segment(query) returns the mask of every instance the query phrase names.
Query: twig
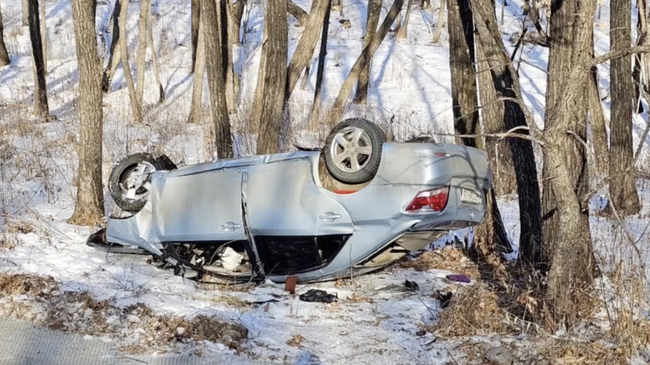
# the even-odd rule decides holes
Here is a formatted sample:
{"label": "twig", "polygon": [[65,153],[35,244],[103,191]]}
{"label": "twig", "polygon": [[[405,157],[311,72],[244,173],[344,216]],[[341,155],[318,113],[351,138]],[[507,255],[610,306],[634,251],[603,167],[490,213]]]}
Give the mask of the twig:
{"label": "twig", "polygon": [[502,133],[498,133],[466,134],[461,134],[439,133],[432,133],[433,136],[445,136],[465,138],[469,138],[486,137],[502,139],[507,138],[519,138],[531,141],[537,143],[542,146],[545,146],[545,142],[539,139],[534,137],[527,134],[516,133],[514,132],[524,130],[529,132],[529,127],[523,126],[519,126],[511,129],[506,132]]}

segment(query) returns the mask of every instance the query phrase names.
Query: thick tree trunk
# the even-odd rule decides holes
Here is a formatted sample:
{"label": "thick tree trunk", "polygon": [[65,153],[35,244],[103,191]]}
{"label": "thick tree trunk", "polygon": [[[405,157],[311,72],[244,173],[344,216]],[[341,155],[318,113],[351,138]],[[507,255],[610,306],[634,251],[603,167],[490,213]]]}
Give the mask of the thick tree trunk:
{"label": "thick tree trunk", "polygon": [[[454,130],[457,135],[474,135],[480,133],[477,94],[476,76],[474,65],[475,60],[473,26],[463,26],[467,24],[473,25],[473,19],[470,7],[469,0],[451,0],[448,8],[449,42],[454,45],[450,50],[450,60],[452,104],[454,119]],[[478,137],[457,137],[457,143],[473,147],[480,145]]]}
{"label": "thick tree trunk", "polygon": [[[552,12],[550,23],[550,35],[551,41],[549,57],[546,103],[546,114],[550,115],[565,96],[562,90],[565,86],[566,79],[574,66],[576,47],[573,43],[574,32],[579,20],[575,15],[578,10],[577,2],[566,2],[561,5],[557,5]],[[570,175],[572,189],[580,196],[588,190],[588,180],[586,154],[583,144],[574,136],[563,136],[562,140],[555,143],[560,143],[565,154]],[[549,169],[556,169],[555,166],[544,164],[543,174],[544,178],[543,200],[544,232],[545,242],[555,242],[562,237],[555,237],[560,231],[558,227],[561,223],[558,211],[558,200],[552,188],[553,176]],[[569,130],[586,142],[586,131],[587,103],[577,103],[564,116]],[[585,86],[578,97],[583,100],[588,99],[587,77],[580,81]],[[584,213],[580,222],[583,227],[588,227],[588,215]],[[581,47],[589,50],[590,43]],[[552,252],[553,248],[547,245],[546,249]]]}
{"label": "thick tree trunk", "polygon": [[[591,66],[588,84],[589,116],[589,124],[591,131],[590,136],[594,151],[595,165],[597,169],[591,171],[590,175],[595,177],[596,173],[603,179],[608,173],[608,143],[606,126],[599,89],[598,78],[598,71],[596,66]],[[594,47],[593,30],[590,38],[591,44],[591,57],[594,57]]]}
{"label": "thick tree trunk", "polygon": [[136,92],[138,103],[142,108],[144,102],[143,97],[145,85],[146,63],[145,63],[148,35],[148,29],[147,22],[150,5],[150,0],[141,0],[140,6],[138,38],[138,45],[136,65]]}
{"label": "thick tree trunk", "polygon": [[[615,208],[619,215],[624,216],[638,213],[641,209],[633,175],[632,116],[633,85],[630,73],[631,65],[631,60],[629,56],[611,60],[610,74],[611,102],[611,128],[609,162],[609,173],[611,178],[609,186],[610,196],[609,202]],[[626,49],[631,47],[631,29],[630,0],[612,0],[610,8],[610,49],[614,52]]]}
{"label": "thick tree trunk", "polygon": [[230,0],[228,4],[229,12],[229,28],[228,32],[229,36],[229,42],[231,46],[240,45],[240,36],[241,22],[246,4],[247,0],[239,0],[233,4],[232,1],[234,0]]}
{"label": "thick tree trunk", "polygon": [[1,8],[0,11],[0,67],[3,67],[10,64],[10,60],[6,47],[4,40],[3,22]]}
{"label": "thick tree trunk", "polygon": [[[488,134],[495,134],[507,132],[504,123],[504,101],[497,99],[497,97],[489,65],[486,59],[481,42],[476,42],[477,63],[476,61],[479,95],[480,113],[483,133]],[[508,138],[504,139],[485,137],[485,149],[487,153],[492,171],[493,179],[493,188],[497,196],[512,194],[517,192],[517,189],[514,165]]]}
{"label": "thick tree trunk", "polygon": [[113,76],[120,62],[121,55],[120,42],[120,31],[119,22],[121,9],[120,0],[116,0],[113,11],[111,16],[113,24],[112,29],[112,35],[108,65],[102,76],[102,89],[104,93],[109,91]]}
{"label": "thick tree trunk", "polygon": [[148,12],[148,40],[150,48],[155,79],[159,89],[159,98],[158,103],[164,102],[165,98],[164,88],[163,88],[159,72],[159,68],[158,59],[154,43],[153,32],[153,22],[152,9],[153,8],[149,7]]}
{"label": "thick tree trunk", "polygon": [[191,107],[188,123],[200,123],[200,118],[203,106],[202,102],[203,96],[203,83],[205,75],[205,23],[200,22],[198,38],[196,60],[195,68],[193,76],[193,85]]}
{"label": "thick tree trunk", "polygon": [[445,8],[446,2],[449,0],[440,0],[440,4],[437,21],[436,28],[436,30],[433,36],[433,43],[436,44],[440,42],[440,38],[442,33],[442,29],[444,25],[444,20]]}
{"label": "thick tree trunk", "polygon": [[[323,23],[329,4],[329,0],[314,0],[306,27],[300,39],[287,69],[287,79],[286,83],[285,100],[289,98],[299,80],[301,73],[309,64],[312,58],[316,44],[318,40],[320,27]],[[308,78],[309,74],[305,73],[305,78]]]}
{"label": "thick tree trunk", "polygon": [[259,47],[260,57],[258,68],[258,72],[255,91],[251,111],[251,116],[249,120],[249,133],[259,134],[261,125],[263,98],[265,92],[266,80],[265,75],[266,71],[267,55],[266,51],[268,38],[268,34],[265,28],[263,34],[263,39],[262,43]]}
{"label": "thick tree trunk", "polygon": [[354,85],[357,81],[360,73],[363,68],[369,61],[378,48],[390,29],[391,25],[395,20],[403,4],[404,0],[395,0],[386,17],[376,33],[368,45],[364,47],[360,55],[351,69],[343,84],[335,101],[331,109],[329,119],[329,124],[334,125],[339,122],[352,89]]}
{"label": "thick tree trunk", "polygon": [[[368,0],[367,5],[368,10],[367,15],[366,29],[364,34],[363,47],[367,47],[376,32],[379,21],[382,3],[382,0]],[[371,58],[363,68],[362,68],[353,101],[356,104],[366,104],[370,78],[370,70],[372,62]]]}
{"label": "thick tree trunk", "polygon": [[408,25],[411,13],[413,0],[409,0],[407,4],[406,14],[405,12],[404,20],[399,29],[396,33],[396,38],[399,39],[404,39],[407,37]]}
{"label": "thick tree trunk", "polygon": [[45,10],[46,5],[46,1],[42,0],[39,6],[40,14],[40,28],[42,48],[43,60],[43,66],[45,74],[49,73],[48,72],[47,59],[47,37],[46,18],[46,14]]}
{"label": "thick tree trunk", "polygon": [[[527,122],[534,123],[527,120],[522,108],[524,104],[521,98],[518,76],[503,45],[497,25],[494,4],[491,0],[472,0],[470,3],[480,41],[489,66],[497,98],[504,101],[503,123],[506,130],[527,126]],[[521,138],[510,138],[508,142],[513,158],[519,198],[520,220],[521,231],[519,245],[520,260],[533,264],[539,262],[541,254],[541,221],[540,194],[532,142]],[[528,131],[520,131],[515,133],[527,135]]]}
{"label": "thick tree trunk", "polygon": [[284,102],[284,96],[287,73],[286,63],[288,48],[288,29],[286,17],[287,3],[282,0],[267,2],[265,14],[265,31],[268,37],[264,50],[266,54],[265,71],[265,84],[262,104],[259,133],[257,143],[257,154],[263,154],[277,153],[280,148],[281,127],[283,118]]}
{"label": "thick tree trunk", "polygon": [[120,5],[121,7],[119,15],[119,24],[121,37],[119,37],[119,43],[121,58],[121,62],[125,79],[127,84],[130,99],[132,118],[135,123],[142,123],[142,116],[141,103],[139,103],[134,84],[128,58],[127,31],[127,20],[129,0],[122,0]]}
{"label": "thick tree trunk", "polygon": [[80,82],[79,91],[80,142],[79,157],[79,167],[77,177],[77,199],[74,212],[69,222],[73,224],[86,225],[95,225],[100,223],[104,215],[103,202],[102,175],[102,122],[103,118],[102,101],[102,73],[101,62],[97,52],[95,24],[95,14],[96,2],[85,0],[71,0],[79,78]]}
{"label": "thick tree trunk", "polygon": [[[584,0],[577,2],[565,2],[554,0],[551,6],[550,32],[551,46],[549,57],[549,74],[547,86],[547,106],[544,136],[544,179],[549,182],[544,189],[545,201],[553,204],[551,210],[547,210],[544,223],[545,247],[549,267],[546,298],[556,320],[570,326],[578,314],[580,306],[589,295],[588,290],[592,281],[594,264],[587,209],[581,205],[580,198],[586,185],[585,158],[586,151],[576,141],[576,135],[583,137],[584,126],[579,126],[576,122],[584,122],[583,109],[575,107],[584,99],[588,85],[590,44],[596,0]],[[566,132],[572,130],[575,136]]]}
{"label": "thick tree trunk", "polygon": [[299,6],[294,3],[293,1],[289,0],[287,0],[287,12],[292,16],[298,20],[300,26],[305,26],[308,20],[309,16],[309,14]]}
{"label": "thick tree trunk", "polygon": [[29,0],[22,0],[22,18],[21,16],[23,26],[28,26],[29,24]]}
{"label": "thick tree trunk", "polygon": [[29,0],[29,29],[32,48],[33,64],[34,86],[34,95],[33,114],[39,117],[47,118],[49,114],[49,110],[47,94],[47,88],[45,74],[45,69],[41,34],[39,28],[40,23],[39,16],[38,0]]}
{"label": "thick tree trunk", "polygon": [[314,98],[310,115],[309,128],[310,131],[316,131],[317,127],[317,123],[320,118],[322,100],[321,99],[321,95],[325,63],[325,59],[327,52],[327,43],[332,0],[329,0],[329,4],[325,15],[322,27],[320,47],[319,51],[318,62],[315,86]]}
{"label": "thick tree trunk", "polygon": [[[450,2],[448,9],[448,15],[450,43],[455,45],[450,51],[451,90],[456,134],[478,134],[480,130],[478,123],[478,107],[474,49],[474,23],[469,0],[455,0]],[[495,193],[491,188],[486,197],[486,215],[483,222],[476,230],[474,245],[475,250],[483,256],[494,255],[497,250],[510,252],[511,250],[496,201]],[[479,148],[483,148],[480,138],[470,137],[457,137],[458,142],[464,145]]]}
{"label": "thick tree trunk", "polygon": [[200,17],[200,0],[191,0],[191,33],[192,53],[192,57],[191,72],[193,73],[195,70],[197,53],[198,51],[199,25]]}
{"label": "thick tree trunk", "polygon": [[226,99],[229,113],[235,113],[237,106],[237,88],[236,88],[238,81],[234,72],[233,65],[233,58],[232,47],[230,43],[230,38],[228,33],[230,20],[228,8],[227,0],[220,0],[217,7],[220,30],[220,44],[222,48],[223,68],[224,72],[226,95]]}
{"label": "thick tree trunk", "polygon": [[205,48],[206,67],[208,78],[208,82],[210,93],[211,109],[212,117],[215,128],[215,140],[218,158],[222,159],[231,158],[233,155],[231,130],[225,91],[224,85],[225,81],[224,77],[222,48],[220,42],[220,27],[217,9],[217,5],[214,0],[201,0],[201,22],[204,22]]}

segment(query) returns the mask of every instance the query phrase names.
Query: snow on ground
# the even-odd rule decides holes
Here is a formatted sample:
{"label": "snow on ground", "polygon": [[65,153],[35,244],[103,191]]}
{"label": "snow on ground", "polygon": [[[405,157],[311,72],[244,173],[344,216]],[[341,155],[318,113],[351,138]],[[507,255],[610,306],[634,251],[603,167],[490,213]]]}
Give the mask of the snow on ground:
{"label": "snow on ground", "polygon": [[[118,308],[141,302],[158,312],[183,316],[210,315],[243,323],[250,331],[245,354],[260,359],[301,364],[318,363],[396,364],[409,363],[442,364],[456,361],[461,351],[453,341],[438,341],[429,333],[421,335],[419,327],[432,324],[441,304],[430,294],[448,285],[443,278],[448,272],[434,269],[422,272],[396,267],[339,284],[327,283],[298,286],[298,294],[315,287],[339,294],[338,304],[306,303],[283,291],[281,285],[269,283],[247,289],[205,287],[147,263],[146,257],[100,253],[83,244],[92,230],[65,224],[74,206],[78,131],[76,111],[78,89],[71,12],[68,0],[46,1],[49,72],[47,78],[51,114],[56,118],[48,124],[39,124],[29,116],[33,88],[28,30],[20,25],[20,0],[2,0],[5,38],[13,65],[0,69],[0,244],[0,272],[51,275],[62,290],[87,291],[98,300],[108,300]],[[191,163],[215,158],[210,141],[211,125],[187,125],[191,93],[190,56],[190,0],[153,0],[155,48],[160,58],[161,76],[167,100],[149,113],[143,126],[130,125],[128,100],[121,68],[114,77],[111,92],[105,96],[104,177],[122,157],[137,151],[165,152],[178,162]],[[453,131],[447,37],[445,30],[440,45],[430,42],[438,20],[438,1],[432,0],[432,10],[414,9],[410,19],[408,39],[397,42],[390,33],[373,59],[368,107],[352,107],[345,116],[360,115],[379,122],[400,140],[419,134],[446,134]],[[361,49],[366,0],[343,0],[343,12],[332,11],[324,87],[324,106],[331,103]],[[254,91],[263,23],[259,1],[252,1],[244,16],[244,44],[234,51],[242,86],[238,113],[233,123],[236,132],[245,132],[245,119]],[[547,48],[525,44],[515,60],[526,60],[518,64],[523,96],[538,125],[543,127]],[[291,128],[285,140],[316,146],[325,136],[303,131],[312,100],[315,77],[313,72],[304,90],[298,87],[290,101]],[[594,244],[606,258],[622,254],[611,246],[618,233],[609,220],[592,216]],[[508,53],[513,51],[512,34],[521,32],[522,0],[513,0],[505,9],[501,29]],[[646,182],[638,183],[644,203],[643,213],[626,221],[628,231],[636,239],[647,242],[649,196]],[[499,202],[509,236],[516,243],[519,235],[517,197],[502,197]],[[601,18],[595,22],[597,55],[608,51],[608,2],[603,2]],[[105,44],[108,40],[107,24],[113,1],[100,1],[98,7],[98,44]],[[138,2],[129,6],[129,49],[136,50]],[[290,53],[294,50],[302,30],[290,16]],[[251,139],[236,135],[238,154],[250,153]],[[603,97],[608,85],[608,65],[599,65]],[[159,98],[155,86],[145,91],[145,102],[151,104]],[[633,128],[637,140],[645,128],[645,118],[638,117]],[[419,283],[419,292],[403,291],[406,279]],[[645,148],[637,165],[643,169],[649,156]],[[296,0],[297,4],[309,10],[310,0]],[[594,197],[592,205],[602,204],[603,194]],[[382,18],[392,2],[383,1]],[[153,74],[147,70],[147,83],[153,86]],[[115,209],[107,194],[107,212]],[[497,14],[501,22],[501,2],[497,2]],[[607,98],[604,103],[606,115],[610,111]],[[351,27],[344,27],[342,20],[349,19]],[[447,236],[464,235],[468,232],[455,232]],[[647,245],[639,252],[647,256]]]}

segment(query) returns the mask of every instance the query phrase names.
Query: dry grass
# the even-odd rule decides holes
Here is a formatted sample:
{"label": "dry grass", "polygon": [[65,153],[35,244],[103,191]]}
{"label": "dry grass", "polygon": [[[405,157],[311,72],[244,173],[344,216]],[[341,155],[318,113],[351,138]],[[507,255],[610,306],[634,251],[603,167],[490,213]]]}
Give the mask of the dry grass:
{"label": "dry grass", "polygon": [[441,270],[445,270],[456,273],[465,275],[475,279],[480,277],[480,273],[476,264],[470,260],[462,249],[449,245],[442,248],[425,252],[412,260],[399,262],[399,266],[406,268],[411,268],[417,271],[425,271],[433,269]]}
{"label": "dry grass", "polygon": [[60,292],[58,286],[52,277],[20,274],[1,274],[0,279],[0,297],[5,298],[4,303],[0,303],[0,313],[18,319],[32,320],[51,329],[75,333],[95,335],[102,334],[121,339],[125,344],[119,349],[132,353],[164,352],[176,344],[203,341],[219,342],[239,351],[242,343],[248,337],[248,331],[244,326],[202,314],[191,318],[155,313],[152,309],[141,303],[122,308],[111,305],[107,300],[98,301],[86,292]]}

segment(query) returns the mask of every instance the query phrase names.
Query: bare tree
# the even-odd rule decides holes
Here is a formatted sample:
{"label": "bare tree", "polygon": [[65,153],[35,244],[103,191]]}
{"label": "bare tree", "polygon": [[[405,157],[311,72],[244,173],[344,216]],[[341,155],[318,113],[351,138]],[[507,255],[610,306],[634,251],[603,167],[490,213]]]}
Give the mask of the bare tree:
{"label": "bare tree", "polygon": [[48,118],[49,110],[47,94],[47,87],[46,83],[44,59],[41,35],[39,28],[40,21],[39,16],[38,0],[29,0],[29,24],[30,38],[32,47],[33,63],[34,87],[34,100],[33,111],[34,115],[44,118]]}
{"label": "bare tree", "polygon": [[142,115],[141,104],[138,99],[134,85],[128,58],[127,31],[127,20],[129,0],[122,0],[120,4],[119,22],[120,34],[123,35],[118,38],[120,48],[121,62],[129,93],[132,115],[133,120],[137,123],[142,122]]}
{"label": "bare tree", "polygon": [[438,13],[437,23],[436,26],[436,30],[433,36],[433,43],[439,43],[442,32],[442,28],[444,27],[444,18],[445,8],[446,2],[449,0],[440,0],[440,5]]}
{"label": "bare tree", "polygon": [[[306,27],[299,41],[296,49],[292,57],[287,70],[287,79],[286,84],[285,99],[289,98],[292,92],[295,87],[302,72],[308,65],[312,58],[316,44],[318,40],[320,27],[323,23],[329,4],[329,0],[314,0]],[[305,73],[305,78],[308,78],[309,74]]]}
{"label": "bare tree", "polygon": [[[595,165],[598,168],[591,172],[591,176],[595,176],[596,171],[601,177],[605,177],[608,173],[608,139],[605,118],[603,111],[599,89],[597,66],[593,65],[590,70],[588,85],[589,115],[589,124],[591,131],[590,136],[594,151]],[[591,44],[591,50],[590,57],[594,58],[594,38],[592,29],[592,34],[590,38]]]}
{"label": "bare tree", "polygon": [[[488,134],[497,134],[507,132],[504,122],[504,101],[497,99],[489,64],[486,58],[481,42],[475,42],[476,55],[476,62],[481,122],[483,133]],[[513,160],[508,138],[504,139],[485,137],[485,149],[489,159],[493,177],[493,188],[497,196],[516,193],[517,187]]]}
{"label": "bare tree", "polygon": [[[382,3],[382,0],[368,0],[367,4],[367,19],[363,42],[363,48],[367,47],[376,32],[379,21]],[[363,68],[360,74],[353,102],[357,104],[361,104],[366,103],[370,78],[370,68],[372,63],[372,59],[370,59]]]}
{"label": "bare tree", "polygon": [[399,39],[405,39],[407,36],[408,25],[411,13],[413,0],[409,0],[407,4],[407,7],[403,22],[400,27],[397,31],[396,34],[396,38]]}
{"label": "bare tree", "polygon": [[150,6],[150,0],[141,0],[140,5],[138,40],[138,46],[136,64],[136,98],[141,108],[143,104],[144,88],[146,70],[145,63],[148,35],[148,28],[147,23]]}
{"label": "bare tree", "polygon": [[[634,57],[633,74],[635,94],[636,108],[638,113],[643,113],[643,106],[641,102],[644,88],[648,88],[648,80],[647,69],[644,70],[647,64],[647,56],[642,54],[636,54]],[[647,1],[645,0],[637,0],[637,36],[636,45],[638,46],[650,44],[650,37],[648,36]]]}
{"label": "bare tree", "polygon": [[[635,185],[635,180],[630,170],[634,168],[633,161],[632,130],[632,118],[633,80],[630,74],[631,64],[630,56],[611,60],[610,74],[611,102],[611,128],[609,156],[609,172],[611,179],[609,187],[610,197],[609,203],[613,205],[618,213],[622,215],[637,214],[641,207]],[[615,52],[631,47],[631,15],[630,10],[631,0],[612,0],[610,4],[610,49]]]}
{"label": "bare tree", "polygon": [[331,109],[329,117],[329,124],[332,125],[337,123],[340,119],[342,115],[353,86],[357,81],[361,71],[371,58],[380,45],[383,40],[390,29],[391,25],[399,14],[401,8],[403,4],[404,0],[395,0],[386,17],[368,45],[364,48],[354,64],[345,80]]}
{"label": "bare tree", "polygon": [[0,67],[3,67],[10,64],[10,60],[6,47],[4,40],[4,33],[3,26],[2,13],[0,8]]}
{"label": "bare tree", "polygon": [[[470,0],[455,0],[449,2],[448,17],[450,44],[455,45],[450,50],[451,85],[455,133],[462,135],[475,135],[480,133],[478,109],[476,73],[474,66],[475,61],[474,46],[474,26],[472,12],[470,6]],[[492,187],[487,195],[486,208],[486,214],[483,222],[476,230],[474,246],[475,251],[483,256],[492,255],[498,250],[507,251],[511,250],[496,201]],[[480,138],[462,137],[457,137],[458,141],[467,146],[483,148],[483,144]]]}
{"label": "bare tree", "polygon": [[203,84],[205,75],[205,25],[203,21],[200,21],[199,28],[199,32],[197,41],[198,48],[197,50],[195,67],[193,77],[193,82],[192,99],[190,113],[188,120],[188,123],[199,123],[202,109]]}
{"label": "bare tree", "polygon": [[158,58],[156,52],[153,35],[153,21],[152,10],[149,6],[148,13],[148,40],[150,48],[152,59],[154,74],[159,91],[159,98],[158,102],[161,103],[165,100],[165,95],[160,76],[159,69]]}
{"label": "bare tree", "polygon": [[102,72],[101,63],[97,50],[95,23],[96,2],[85,0],[71,0],[78,68],[80,84],[79,101],[80,133],[79,166],[77,178],[77,199],[74,212],[69,220],[71,224],[88,225],[95,225],[101,222],[103,215],[102,166],[102,122],[103,118],[102,103]]}
{"label": "bare tree", "polygon": [[195,70],[196,60],[198,49],[199,28],[200,10],[200,0],[191,0],[191,32],[192,54],[192,61],[191,72],[193,73]]}
{"label": "bare tree", "polygon": [[309,14],[299,6],[294,3],[293,1],[289,0],[287,0],[287,12],[295,18],[297,19],[300,26],[304,26],[307,22],[308,20]]}
{"label": "bare tree", "polygon": [[[518,76],[503,45],[497,24],[494,3],[490,0],[471,0],[470,2],[480,43],[489,67],[496,98],[503,101],[504,110],[503,117],[503,124],[506,130],[519,129],[517,133],[525,135],[530,134],[520,128],[525,128],[533,120],[527,120],[526,115],[522,109],[523,103],[520,90]],[[541,260],[541,241],[542,237],[541,226],[540,192],[537,177],[537,172],[532,144],[529,140],[521,138],[509,138],[508,142],[513,159],[519,199],[520,222],[521,230],[519,245],[519,257],[521,261],[534,264]]]}
{"label": "bare tree", "polygon": [[234,113],[237,107],[237,87],[238,82],[237,77],[234,72],[233,57],[232,49],[228,32],[230,27],[229,25],[230,19],[228,7],[228,0],[223,0],[218,2],[217,10],[217,14],[220,27],[219,32],[222,58],[222,62],[225,81],[226,96],[226,100],[229,112]]}
{"label": "bare tree", "polygon": [[[551,194],[555,209],[547,212],[554,218],[544,217],[544,244],[547,255],[548,275],[545,300],[556,320],[556,324],[572,325],[579,312],[580,305],[588,296],[593,277],[594,263],[587,209],[581,205],[581,181],[585,176],[585,149],[574,147],[583,127],[575,126],[576,113],[583,114],[582,110],[576,111],[575,107],[585,96],[590,68],[590,47],[596,0],[582,0],[574,2],[555,0],[551,3],[550,31],[551,47],[549,57],[549,71],[547,89],[547,108],[543,138],[545,144],[544,153],[544,179],[550,181],[543,194]],[[556,230],[547,236],[550,230],[549,224]]]}
{"label": "bare tree", "polygon": [[41,38],[42,48],[44,71],[46,75],[48,73],[47,60],[47,39],[46,16],[45,8],[46,4],[46,0],[42,0],[40,7],[40,26]]}
{"label": "bare tree", "polygon": [[201,18],[200,22],[204,23],[205,49],[206,66],[210,96],[212,117],[215,128],[215,141],[218,157],[222,159],[233,157],[231,130],[225,91],[223,86],[225,81],[223,66],[223,56],[222,52],[219,19],[217,11],[217,5],[214,0],[201,0]]}
{"label": "bare tree", "polygon": [[22,25],[24,26],[28,26],[29,24],[29,0],[22,0]]}
{"label": "bare tree", "polygon": [[229,42],[231,46],[238,45],[240,44],[240,34],[241,22],[247,1],[248,0],[238,0],[234,3],[230,0],[228,3],[229,20],[228,23],[229,28],[228,30]]}
{"label": "bare tree", "polygon": [[112,23],[110,51],[108,64],[102,75],[102,88],[103,92],[108,92],[111,84],[112,78],[120,62],[121,52],[119,45],[120,31],[119,23],[120,13],[122,9],[120,4],[120,0],[116,0],[111,15]]}
{"label": "bare tree", "polygon": [[264,75],[265,81],[257,143],[257,154],[266,154],[278,152],[280,145],[280,137],[282,118],[284,107],[284,97],[287,72],[286,64],[288,49],[288,28],[286,16],[287,10],[287,4],[285,0],[267,1],[265,12],[265,32],[267,36],[267,43],[264,48],[265,56],[265,70]]}
{"label": "bare tree", "polygon": [[322,27],[319,53],[315,87],[314,98],[310,115],[309,128],[312,131],[316,129],[317,122],[320,117],[321,107],[321,95],[325,61],[325,57],[327,52],[327,42],[332,1],[329,0],[327,9]]}

